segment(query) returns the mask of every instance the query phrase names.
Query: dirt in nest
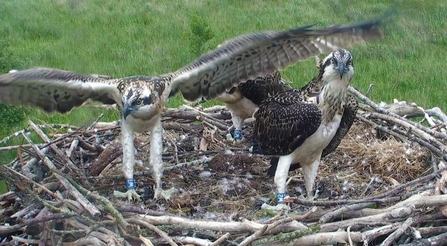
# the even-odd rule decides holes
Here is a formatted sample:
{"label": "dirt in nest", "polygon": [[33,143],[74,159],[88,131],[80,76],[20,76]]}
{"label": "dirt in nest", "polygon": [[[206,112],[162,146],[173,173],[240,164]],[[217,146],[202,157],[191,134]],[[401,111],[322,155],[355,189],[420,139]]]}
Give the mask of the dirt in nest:
{"label": "dirt in nest", "polygon": [[[207,158],[211,160],[165,171],[162,179],[165,190],[174,187],[179,191],[168,201],[153,201],[151,188],[154,184],[150,166],[136,165],[135,170],[139,194],[146,194],[144,204],[152,208],[184,216],[189,216],[200,219],[227,220],[233,216],[241,216],[245,218],[259,218],[258,211],[264,202],[275,206],[275,188],[273,177],[268,176],[266,171],[269,167],[269,157],[254,155],[247,151],[251,142],[249,129],[245,131],[246,140],[238,144],[228,144],[225,134],[211,131],[207,132],[205,144],[200,134],[186,134],[180,131],[166,131],[163,137],[164,145],[163,158],[167,169],[179,163],[186,163]],[[426,175],[431,167],[428,163],[430,152],[416,144],[403,143],[391,137],[379,139],[376,131],[360,122],[356,122],[336,150],[324,158],[320,166],[315,186],[318,200],[358,199],[385,191],[398,184]],[[293,196],[305,195],[304,181],[299,169],[289,172],[288,195]],[[124,181],[122,177],[113,179],[99,179],[95,185],[100,193],[112,196],[113,189],[124,191]],[[136,134],[136,143],[138,150],[138,159],[144,163],[149,163],[149,137],[144,134]],[[121,159],[116,159],[111,167],[100,174],[106,177],[121,174]],[[305,208],[293,204],[294,209]]]}

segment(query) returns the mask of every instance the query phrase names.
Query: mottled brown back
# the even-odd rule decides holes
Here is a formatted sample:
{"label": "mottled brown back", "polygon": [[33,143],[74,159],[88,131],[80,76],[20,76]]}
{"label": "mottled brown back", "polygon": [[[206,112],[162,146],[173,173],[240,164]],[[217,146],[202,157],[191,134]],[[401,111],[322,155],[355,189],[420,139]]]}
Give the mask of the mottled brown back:
{"label": "mottled brown back", "polygon": [[254,104],[259,105],[265,100],[271,96],[285,91],[291,89],[291,87],[283,82],[279,71],[272,72],[273,73],[258,77],[241,84],[237,87],[243,96],[252,101]]}
{"label": "mottled brown back", "polygon": [[318,128],[321,122],[322,117],[321,112],[315,104],[303,102],[303,97],[295,90],[290,90],[270,97],[261,104],[258,110],[255,114],[254,137],[258,143],[262,153],[270,155],[288,155],[304,143],[305,139],[312,135]]}

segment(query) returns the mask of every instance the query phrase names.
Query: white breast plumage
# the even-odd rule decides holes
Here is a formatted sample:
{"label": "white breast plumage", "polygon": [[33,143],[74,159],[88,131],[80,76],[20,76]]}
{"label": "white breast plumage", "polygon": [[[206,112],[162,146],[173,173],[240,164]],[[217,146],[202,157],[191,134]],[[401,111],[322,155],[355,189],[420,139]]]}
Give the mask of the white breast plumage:
{"label": "white breast plumage", "polygon": [[258,109],[258,105],[255,104],[250,100],[244,97],[239,101],[237,103],[231,104],[226,104],[226,106],[234,115],[243,119],[249,118],[253,116],[254,112]]}
{"label": "white breast plumage", "polygon": [[293,158],[293,162],[299,162],[304,165],[308,163],[311,164],[315,160],[316,156],[319,156],[335,135],[338,128],[340,124],[341,119],[341,115],[336,115],[332,121],[322,124],[319,127],[315,133],[305,140],[305,142],[291,154]]}
{"label": "white breast plumage", "polygon": [[149,131],[154,128],[155,124],[156,124],[159,117],[159,116],[151,118],[150,120],[143,120],[136,118],[135,118],[131,115],[129,115],[126,119],[132,131],[141,133],[142,132]]}

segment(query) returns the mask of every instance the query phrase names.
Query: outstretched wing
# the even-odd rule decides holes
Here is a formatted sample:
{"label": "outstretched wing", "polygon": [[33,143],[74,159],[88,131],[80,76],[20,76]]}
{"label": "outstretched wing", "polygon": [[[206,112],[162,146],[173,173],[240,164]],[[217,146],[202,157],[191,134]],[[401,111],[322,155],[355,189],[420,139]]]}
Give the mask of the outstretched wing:
{"label": "outstretched wing", "polygon": [[347,26],[335,26],[319,29],[311,29],[311,25],[283,31],[269,31],[239,36],[224,43],[214,50],[209,52],[175,73],[171,86],[174,91],[180,90],[186,100],[193,101],[203,97],[211,99],[238,84],[261,75],[284,69],[288,66],[302,60],[343,47],[351,46],[372,39],[382,37],[383,33],[379,27],[381,19]]}
{"label": "outstretched wing", "polygon": [[21,104],[38,107],[48,112],[52,112],[57,111],[63,113],[70,111],[74,107],[80,106],[89,99],[101,102],[107,104],[121,103],[120,94],[116,84],[116,80],[108,80],[101,76],[95,76],[83,75],[63,70],[48,68],[34,68],[0,75],[0,102],[8,104]]}
{"label": "outstretched wing", "polygon": [[255,114],[254,137],[263,153],[269,155],[288,155],[304,143],[304,141],[316,131],[320,125],[322,116],[320,110],[315,104],[303,102],[301,95],[292,90],[275,95],[269,98],[261,104],[258,110]]}

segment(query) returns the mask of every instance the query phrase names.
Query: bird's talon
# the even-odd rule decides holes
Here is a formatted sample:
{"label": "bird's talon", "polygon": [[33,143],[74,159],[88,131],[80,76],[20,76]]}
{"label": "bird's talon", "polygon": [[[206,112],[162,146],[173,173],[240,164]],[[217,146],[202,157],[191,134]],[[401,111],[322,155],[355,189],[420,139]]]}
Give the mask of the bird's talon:
{"label": "bird's talon", "polygon": [[262,203],[261,209],[265,209],[265,210],[278,212],[282,210],[289,211],[290,209],[290,207],[286,204],[285,203],[277,204],[276,206],[272,206],[265,203],[263,205]]}
{"label": "bird's talon", "polygon": [[177,192],[178,190],[174,187],[171,188],[167,190],[164,190],[160,188],[156,188],[154,191],[154,199],[158,199],[163,198],[167,201],[170,200],[171,196]]}
{"label": "bird's talon", "polygon": [[140,195],[138,195],[135,189],[131,189],[124,192],[116,191],[115,189],[114,194],[114,196],[118,198],[127,198],[129,202],[132,201],[140,201]]}
{"label": "bird's talon", "polygon": [[234,140],[231,134],[232,133],[228,133],[227,135],[226,133],[226,138],[228,141],[232,141],[233,143]]}

